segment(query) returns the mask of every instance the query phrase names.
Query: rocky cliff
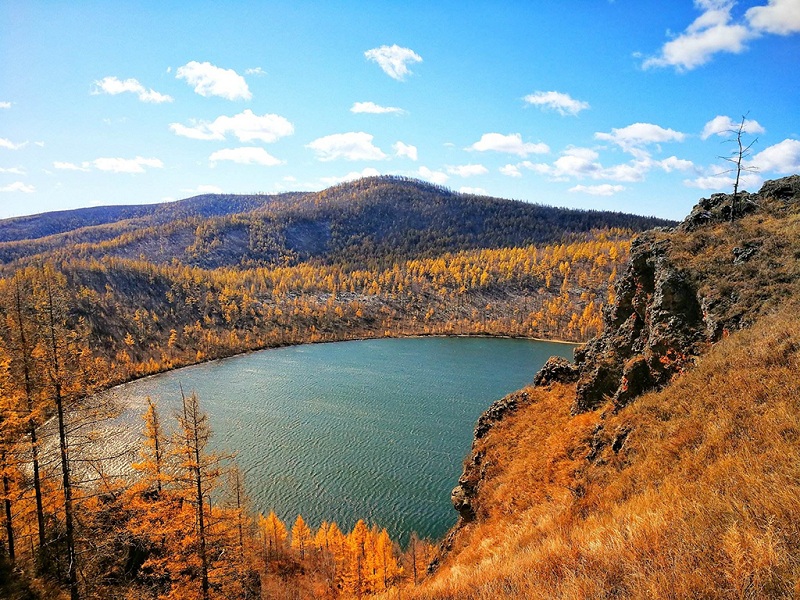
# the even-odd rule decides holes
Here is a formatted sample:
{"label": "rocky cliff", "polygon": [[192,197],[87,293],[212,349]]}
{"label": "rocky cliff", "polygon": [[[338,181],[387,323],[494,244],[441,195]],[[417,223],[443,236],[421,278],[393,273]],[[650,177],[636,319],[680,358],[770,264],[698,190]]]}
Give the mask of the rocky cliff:
{"label": "rocky cliff", "polygon": [[[575,350],[575,364],[553,357],[534,378],[534,387],[562,384],[574,384],[573,416],[593,411],[617,411],[645,392],[662,387],[693,365],[696,359],[719,339],[754,322],[800,292],[800,176],[766,182],[758,193],[716,194],[701,200],[682,223],[674,229],[655,229],[638,236],[633,245],[629,265],[615,285],[615,301],[604,310],[604,333]],[[528,393],[522,390],[494,403],[477,421],[472,452],[465,461],[463,473],[451,497],[461,519],[444,543],[445,552],[461,528],[480,514],[481,492],[487,468],[483,441],[495,426],[527,403]],[[586,443],[583,456],[591,462],[605,446],[622,446],[628,431],[605,432],[601,419],[592,436]]]}

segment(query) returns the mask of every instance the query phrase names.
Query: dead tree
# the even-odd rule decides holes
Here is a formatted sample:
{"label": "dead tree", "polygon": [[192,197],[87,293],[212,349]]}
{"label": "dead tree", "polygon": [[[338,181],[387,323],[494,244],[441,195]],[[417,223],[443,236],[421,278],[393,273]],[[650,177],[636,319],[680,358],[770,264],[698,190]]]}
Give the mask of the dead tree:
{"label": "dead tree", "polygon": [[758,140],[758,137],[746,144],[742,137],[746,133],[746,118],[747,114],[744,114],[737,128],[728,130],[734,137],[726,141],[737,144],[737,148],[727,156],[718,157],[734,165],[732,168],[722,172],[721,174],[730,174],[735,173],[734,185],[730,213],[730,220],[732,221],[736,218],[740,180],[742,173],[754,173],[758,171],[756,167],[746,164],[746,159],[751,155],[751,149]]}

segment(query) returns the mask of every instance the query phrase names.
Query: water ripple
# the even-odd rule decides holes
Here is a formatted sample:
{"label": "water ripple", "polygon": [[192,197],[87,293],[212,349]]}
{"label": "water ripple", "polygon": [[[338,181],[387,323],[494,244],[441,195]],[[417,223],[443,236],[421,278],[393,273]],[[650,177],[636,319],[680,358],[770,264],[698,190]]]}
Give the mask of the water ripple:
{"label": "water ripple", "polygon": [[[237,451],[237,461],[245,474],[253,506],[262,512],[272,509],[291,522],[299,512],[313,524],[332,519],[349,529],[359,517],[388,528],[392,535],[404,538],[413,530],[424,536],[439,536],[456,521],[448,496],[460,473],[462,460],[469,449],[474,422],[492,401],[527,384],[549,355],[571,356],[572,346],[524,340],[446,338],[415,338],[336,343],[269,350],[187,368],[127,384],[118,389],[131,406],[141,407],[146,395],[159,400],[164,417],[176,413],[180,404],[179,382],[186,391],[195,390],[210,419],[216,448]],[[141,423],[133,407],[122,420],[138,428]]]}

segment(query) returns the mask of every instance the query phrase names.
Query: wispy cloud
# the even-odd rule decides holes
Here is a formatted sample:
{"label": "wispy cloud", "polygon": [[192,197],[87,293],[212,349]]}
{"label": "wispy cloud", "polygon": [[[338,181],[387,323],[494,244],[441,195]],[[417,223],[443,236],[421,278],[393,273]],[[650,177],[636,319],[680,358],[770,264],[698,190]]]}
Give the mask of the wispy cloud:
{"label": "wispy cloud", "polygon": [[154,158],[146,158],[138,156],[132,159],[116,158],[97,158],[89,163],[97,170],[118,173],[128,173],[133,174],[144,173],[146,168],[163,168],[164,164],[160,159]]}
{"label": "wispy cloud", "polygon": [[[701,176],[694,179],[687,179],[682,182],[688,187],[714,191],[727,190],[731,190],[734,184],[734,177],[727,174],[713,174]],[[757,173],[743,173],[739,180],[740,190],[749,189],[758,189],[763,182],[763,178]]]}
{"label": "wispy cloud", "polygon": [[755,134],[760,134],[765,132],[764,128],[755,120],[749,120],[745,119],[744,122],[734,122],[730,117],[720,115],[705,124],[701,137],[704,141],[713,135],[724,137],[734,135],[740,126],[743,126],[742,133]]}
{"label": "wispy cloud", "polygon": [[252,95],[244,78],[235,71],[218,67],[208,62],[198,63],[200,62],[192,61],[178,68],[176,72],[176,78],[185,80],[189,85],[194,86],[194,91],[203,97],[216,96],[231,100],[250,100]]}
{"label": "wispy cloud", "polygon": [[627,151],[642,147],[652,143],[675,142],[682,142],[686,138],[686,134],[674,130],[649,123],[635,123],[623,128],[613,128],[610,133],[600,132],[595,133],[594,138],[599,140],[612,142]]}
{"label": "wispy cloud", "polygon": [[408,158],[413,161],[416,161],[418,158],[418,154],[417,147],[398,141],[392,147],[395,152],[395,156],[400,157],[404,157]]}
{"label": "wispy cloud", "polygon": [[12,150],[17,150],[27,145],[28,143],[27,141],[19,143],[15,143],[5,138],[0,138],[0,148],[4,148]]}
{"label": "wispy cloud", "polygon": [[222,149],[211,154],[209,160],[212,166],[215,166],[217,162],[228,161],[240,164],[251,165],[274,166],[284,163],[270,154],[260,147],[240,147],[234,148]]}
{"label": "wispy cloud", "polygon": [[349,132],[345,133],[334,134],[318,138],[305,146],[314,151],[318,160],[323,161],[329,161],[339,159],[354,161],[359,160],[382,160],[387,157],[378,147],[373,144],[373,135],[363,132]]}
{"label": "wispy cloud", "polygon": [[32,185],[29,185],[19,181],[18,181],[5,186],[0,187],[0,192],[9,193],[17,192],[24,193],[34,193],[36,188]]}
{"label": "wispy cloud", "polygon": [[132,93],[136,95],[140,101],[150,103],[159,103],[172,102],[173,98],[168,95],[159,93],[152,89],[147,89],[137,80],[132,78],[123,80],[113,76],[108,76],[93,83],[93,88],[89,91],[93,95],[105,94],[116,95],[123,93]]}
{"label": "wispy cloud", "polygon": [[90,171],[88,165],[91,164],[87,162],[82,165],[78,165],[70,162],[54,161],[53,163],[53,167],[58,170],[62,170],[77,171],[86,172]]}
{"label": "wispy cloud", "polygon": [[193,189],[182,189],[181,191],[185,193],[193,195],[214,194],[220,194],[224,193],[222,189],[218,186],[205,184],[202,184]]}
{"label": "wispy cloud", "polygon": [[371,167],[367,167],[361,171],[354,171],[340,177],[333,176],[325,177],[321,177],[320,180],[325,186],[330,186],[349,181],[360,179],[366,177],[372,177],[379,176],[380,172],[376,169]]}
{"label": "wispy cloud", "polygon": [[488,170],[483,164],[468,164],[466,165],[446,166],[446,170],[448,174],[455,175],[462,177],[468,177],[486,174]]}
{"label": "wispy cloud", "polygon": [[260,67],[256,67],[254,68],[249,68],[245,70],[245,74],[247,75],[251,75],[262,76],[268,74]]}
{"label": "wispy cloud", "polygon": [[383,114],[404,114],[405,112],[402,108],[396,107],[386,107],[367,101],[369,102],[355,102],[351,108],[350,111],[354,113]]}
{"label": "wispy cloud", "polygon": [[431,182],[436,184],[443,185],[450,177],[445,173],[440,171],[436,171],[432,170],[425,166],[421,166],[417,172],[419,177],[423,179]]}
{"label": "wispy cloud", "polygon": [[600,162],[598,152],[592,148],[580,147],[570,147],[563,151],[560,157],[551,163],[536,163],[527,160],[514,164],[508,164],[500,168],[502,174],[511,177],[523,177],[523,170],[547,176],[551,181],[569,181],[573,179],[584,179],[605,180],[617,182],[636,182],[643,181],[648,172],[654,169],[660,169],[666,172],[691,170],[695,165],[690,161],[673,156],[662,160],[653,159],[647,152],[642,151],[631,161],[606,167]]}
{"label": "wispy cloud", "polygon": [[422,62],[422,57],[412,50],[408,48],[401,47],[395,44],[391,46],[386,45],[366,51],[364,55],[369,60],[377,63],[385,73],[394,79],[402,82],[406,77],[412,73],[409,69],[407,65]]}
{"label": "wispy cloud", "polygon": [[0,103],[0,109],[10,109],[12,105],[12,103],[7,101],[3,101],[1,102]]}
{"label": "wispy cloud", "polygon": [[481,139],[465,149],[476,151],[492,151],[513,154],[515,154],[524,158],[531,154],[544,154],[550,151],[550,147],[543,143],[523,143],[521,134],[517,133],[505,135],[498,133],[487,133],[482,135]]}
{"label": "wispy cloud", "polygon": [[572,115],[576,115],[583,110],[590,108],[589,102],[576,100],[567,94],[555,91],[550,91],[544,92],[538,91],[523,98],[526,103],[546,109],[554,110],[563,116]]}
{"label": "wispy cloud", "polygon": [[482,195],[487,195],[487,191],[485,189],[477,187],[461,186],[458,191],[463,194]]}
{"label": "wispy cloud", "polygon": [[0,173],[14,174],[19,175],[25,175],[26,173],[24,169],[20,167],[11,167],[9,168],[0,168]]}
{"label": "wispy cloud", "polygon": [[291,122],[281,116],[273,114],[255,115],[249,108],[234,116],[220,116],[211,123],[205,122],[193,123],[188,126],[178,123],[173,123],[168,127],[177,135],[198,140],[225,140],[227,134],[232,134],[242,142],[261,141],[267,143],[272,143],[283,137],[294,134],[294,128]]}
{"label": "wispy cloud", "polygon": [[599,185],[592,185],[588,186],[584,185],[577,185],[569,189],[568,192],[575,193],[583,193],[591,195],[604,196],[610,196],[623,191],[627,188],[621,185],[601,184]]}

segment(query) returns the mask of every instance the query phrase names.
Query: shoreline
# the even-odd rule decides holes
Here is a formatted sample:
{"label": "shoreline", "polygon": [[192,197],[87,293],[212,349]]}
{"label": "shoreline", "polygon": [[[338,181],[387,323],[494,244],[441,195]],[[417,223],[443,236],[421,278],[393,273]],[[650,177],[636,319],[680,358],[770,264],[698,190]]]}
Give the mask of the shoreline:
{"label": "shoreline", "polygon": [[573,342],[565,340],[544,338],[529,336],[523,336],[496,334],[456,334],[434,333],[417,333],[404,335],[365,335],[332,340],[319,340],[280,344],[252,349],[237,353],[194,362],[117,382],[105,388],[96,391],[95,393],[104,393],[127,384],[190,367],[234,358],[268,350],[309,345],[325,344],[388,339],[443,338],[472,338],[495,339],[513,339],[569,345],[576,347],[586,342]]}

